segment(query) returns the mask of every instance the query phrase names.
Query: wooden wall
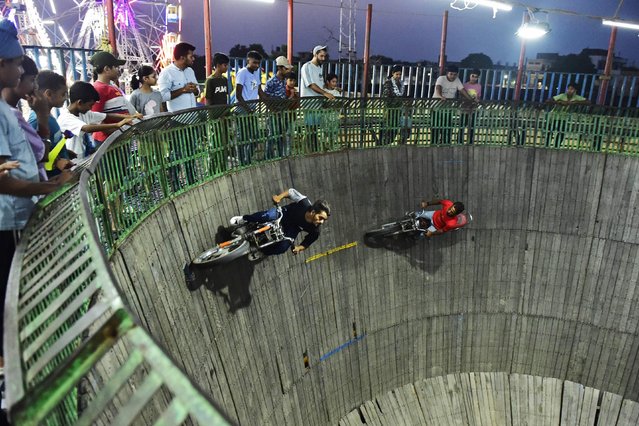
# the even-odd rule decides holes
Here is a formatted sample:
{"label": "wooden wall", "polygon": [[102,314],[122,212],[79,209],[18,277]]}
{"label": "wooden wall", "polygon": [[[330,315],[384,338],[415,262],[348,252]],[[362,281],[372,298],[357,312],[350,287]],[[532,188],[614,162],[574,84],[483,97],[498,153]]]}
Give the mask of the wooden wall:
{"label": "wooden wall", "polygon": [[[354,151],[283,160],[226,176],[194,189],[167,204],[147,219],[115,253],[111,262],[130,305],[149,330],[199,383],[241,424],[334,424],[356,407],[394,389],[432,377],[461,372],[504,372],[567,380],[637,401],[639,397],[638,366],[638,302],[639,180],[639,161],[635,158],[590,153],[516,148],[459,146],[421,148],[405,147]],[[254,263],[243,260],[222,268],[195,270],[196,282],[187,286],[182,268],[195,255],[212,244],[229,217],[270,207],[270,195],[292,186],[314,199],[327,198],[334,210],[318,242],[300,256],[286,254]],[[363,238],[365,231],[415,208],[421,198],[442,198],[463,201],[475,219],[470,227],[426,241],[367,246]],[[359,245],[306,263],[308,257],[353,242]],[[304,366],[304,353],[309,357],[309,369]]]}

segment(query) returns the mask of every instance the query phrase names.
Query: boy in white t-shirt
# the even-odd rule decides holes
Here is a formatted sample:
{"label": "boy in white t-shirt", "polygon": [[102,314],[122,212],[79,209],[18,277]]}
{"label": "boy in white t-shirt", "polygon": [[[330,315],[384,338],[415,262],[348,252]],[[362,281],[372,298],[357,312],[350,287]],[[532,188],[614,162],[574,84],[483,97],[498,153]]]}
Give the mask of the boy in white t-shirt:
{"label": "boy in white t-shirt", "polygon": [[[63,133],[67,134],[66,149],[76,154],[78,159],[85,158],[95,150],[89,133],[101,131],[112,131],[118,129],[139,117],[134,115],[106,113],[91,111],[92,106],[100,99],[99,93],[90,83],[77,81],[69,88],[69,108],[62,109],[57,120]],[[121,120],[115,123],[103,123],[104,119]]]}
{"label": "boy in white t-shirt", "polygon": [[[435,85],[435,91],[433,94],[433,98],[445,100],[455,99],[459,92],[464,98],[475,101],[468,93],[458,77],[458,67],[453,65],[446,66],[446,74],[437,78]],[[434,123],[438,123],[432,129],[432,135],[431,144],[446,144],[451,143],[453,120],[451,106],[442,105],[442,109],[435,107],[433,110],[433,115]]]}

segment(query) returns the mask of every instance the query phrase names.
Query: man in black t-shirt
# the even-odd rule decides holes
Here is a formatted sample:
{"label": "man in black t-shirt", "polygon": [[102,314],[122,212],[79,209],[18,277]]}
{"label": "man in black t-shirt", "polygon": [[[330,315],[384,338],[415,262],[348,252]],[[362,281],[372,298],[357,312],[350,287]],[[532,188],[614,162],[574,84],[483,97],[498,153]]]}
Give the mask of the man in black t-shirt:
{"label": "man in black t-shirt", "polygon": [[[313,204],[306,196],[291,188],[278,195],[272,195],[273,202],[277,204],[285,198],[289,198],[292,202],[282,208],[283,216],[280,224],[285,235],[294,241],[297,236],[302,230],[308,233],[299,245],[294,245],[290,240],[284,240],[264,248],[262,252],[268,255],[285,253],[292,245],[292,251],[294,255],[308,248],[320,236],[320,226],[330,217],[330,206],[325,200],[318,200]],[[277,211],[275,207],[268,210],[255,213],[250,215],[236,216],[230,219],[231,225],[240,226],[247,222],[260,223],[277,220]]]}
{"label": "man in black t-shirt", "polygon": [[212,75],[206,80],[205,87],[205,96],[207,105],[228,105],[228,79],[223,75],[228,71],[229,59],[227,55],[220,53],[216,53],[213,58],[213,62],[214,70]]}

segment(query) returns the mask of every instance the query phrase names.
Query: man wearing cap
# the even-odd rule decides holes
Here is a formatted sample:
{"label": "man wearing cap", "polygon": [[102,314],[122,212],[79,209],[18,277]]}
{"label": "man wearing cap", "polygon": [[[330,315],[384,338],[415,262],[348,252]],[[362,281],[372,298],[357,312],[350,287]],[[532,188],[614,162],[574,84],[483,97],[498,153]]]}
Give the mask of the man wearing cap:
{"label": "man wearing cap", "polygon": [[173,53],[173,62],[162,70],[158,78],[158,87],[167,105],[167,110],[173,112],[196,107],[196,96],[200,93],[194,71],[191,67],[195,61],[194,52],[196,47],[188,43],[183,42],[176,44]]}
{"label": "man wearing cap", "polygon": [[[301,71],[300,95],[302,98],[306,97],[323,96],[329,99],[335,99],[334,95],[323,89],[324,85],[324,76],[322,66],[327,57],[327,47],[319,45],[314,47],[313,52],[313,59],[302,66]],[[304,114],[304,120],[306,128],[306,145],[312,152],[316,152],[320,150],[318,138],[318,128],[323,119],[323,114],[319,111],[306,111]],[[302,105],[308,110],[321,110],[324,103],[309,99],[307,100],[302,100]]]}
{"label": "man wearing cap", "polygon": [[313,50],[313,59],[302,66],[301,71],[301,82],[300,93],[301,97],[324,96],[329,99],[334,99],[334,96],[327,91],[323,90],[324,82],[322,66],[327,57],[327,46],[316,46]]}
{"label": "man wearing cap", "polygon": [[[276,154],[274,152],[274,145],[277,145],[278,149],[277,155],[281,156],[285,155],[285,149],[284,144],[288,126],[288,121],[286,116],[282,113],[271,116],[269,123],[269,137],[267,141],[266,154],[267,159],[274,158]],[[286,90],[286,81],[285,77],[293,67],[284,56],[279,56],[276,60],[276,73],[267,81],[264,93],[271,99],[276,100],[282,100],[287,99]],[[287,103],[283,101],[270,103],[270,109],[274,111],[284,111],[288,109]]]}
{"label": "man wearing cap", "polygon": [[[95,112],[109,114],[128,114],[139,115],[135,109],[124,96],[120,89],[115,85],[118,81],[120,73],[120,67],[127,63],[123,60],[118,59],[112,54],[105,51],[98,51],[91,57],[90,62],[94,68],[94,76],[95,80],[93,85],[99,95],[100,100],[94,104],[91,110]],[[112,131],[108,132],[93,132],[93,139],[99,144],[104,142]],[[104,124],[110,124],[115,123],[119,120],[105,119]]]}
{"label": "man wearing cap", "polygon": [[[48,182],[40,182],[38,167],[33,151],[24,134],[16,117],[8,104],[0,96],[0,165],[19,166],[11,169],[2,174],[0,182],[0,326],[3,330],[4,308],[4,301],[11,263],[17,245],[19,234],[24,228],[33,210],[36,200],[33,196],[47,194],[56,190],[72,177],[68,170]],[[24,53],[18,40],[16,27],[9,20],[0,20],[0,93],[3,89],[17,87],[23,72],[21,65]],[[0,368],[4,365],[2,344],[0,340]],[[60,241],[49,241],[55,245]]]}

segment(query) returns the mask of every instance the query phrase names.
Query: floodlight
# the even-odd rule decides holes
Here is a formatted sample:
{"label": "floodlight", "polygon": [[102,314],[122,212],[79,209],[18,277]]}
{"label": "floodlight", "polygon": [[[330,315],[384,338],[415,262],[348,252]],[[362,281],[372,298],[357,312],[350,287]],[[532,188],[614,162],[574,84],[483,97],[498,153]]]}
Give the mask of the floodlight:
{"label": "floodlight", "polygon": [[549,24],[545,22],[536,22],[538,23],[527,22],[522,25],[515,34],[520,37],[526,39],[536,39],[541,37],[551,31]]}
{"label": "floodlight", "polygon": [[635,23],[616,19],[614,20],[603,19],[602,22],[605,25],[629,29],[639,30],[639,23]]}

